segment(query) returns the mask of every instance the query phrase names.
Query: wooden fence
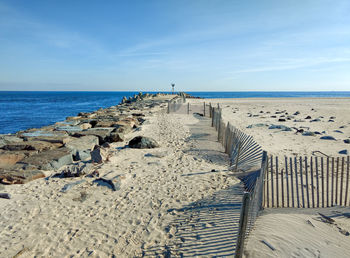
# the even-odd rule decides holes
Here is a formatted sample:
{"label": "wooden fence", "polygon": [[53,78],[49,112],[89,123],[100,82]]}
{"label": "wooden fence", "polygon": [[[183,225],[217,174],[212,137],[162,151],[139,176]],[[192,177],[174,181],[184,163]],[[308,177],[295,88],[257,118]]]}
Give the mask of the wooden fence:
{"label": "wooden fence", "polygon": [[264,196],[264,207],[286,207],[309,208],[329,207],[337,205],[342,206],[350,206],[349,185],[349,156],[345,157],[284,157],[282,160],[277,157],[270,156],[268,160],[268,168],[265,175]]}
{"label": "wooden fence", "polygon": [[262,156],[262,150],[260,146],[254,141],[253,137],[246,134],[241,131],[228,122],[227,124],[224,123],[222,117],[221,113],[221,109],[216,107],[211,109],[210,115],[212,118],[212,126],[214,126],[218,132],[218,141],[221,142],[230,158],[230,169],[237,171],[250,171],[255,168],[258,169],[260,168]]}

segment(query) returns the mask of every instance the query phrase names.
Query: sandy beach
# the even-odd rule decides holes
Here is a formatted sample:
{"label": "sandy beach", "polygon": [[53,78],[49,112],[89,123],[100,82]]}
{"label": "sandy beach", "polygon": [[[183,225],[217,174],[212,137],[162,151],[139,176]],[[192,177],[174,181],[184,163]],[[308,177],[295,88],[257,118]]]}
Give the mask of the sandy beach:
{"label": "sandy beach", "polygon": [[[82,178],[62,178],[48,177],[32,181],[23,185],[7,185],[2,189],[13,196],[10,200],[0,198],[0,257],[144,257],[211,257],[215,256],[230,257],[234,255],[243,189],[239,181],[228,168],[228,158],[217,139],[217,133],[210,125],[210,119],[194,115],[166,113],[166,107],[148,110],[143,124],[125,136],[124,141],[111,143],[105,150],[109,157],[103,163],[95,166],[100,176],[120,179],[120,189],[116,191],[93,183],[94,178],[84,177],[83,181],[65,192],[61,192],[65,185],[82,180]],[[284,155],[311,155],[316,151],[335,156],[341,150],[350,149],[344,141],[350,137],[350,121],[346,111],[350,108],[350,99],[205,99],[213,104],[220,103],[225,119],[254,138],[268,153]],[[325,209],[266,209],[258,219],[246,245],[244,257],[348,257],[350,238],[346,233],[350,231],[349,208],[334,207]],[[159,147],[152,149],[132,149],[124,146],[135,136],[148,136],[158,142]],[[293,129],[289,131],[267,128],[274,123],[313,132],[319,131],[322,135],[305,136]],[[335,224],[327,224],[320,220],[319,211],[335,219]],[[335,137],[334,141],[320,140],[323,134]],[[203,104],[203,100],[187,99],[191,103]],[[277,120],[291,115],[295,117],[282,122]],[[262,240],[268,242],[275,250],[264,244]],[[310,122],[313,118],[321,121]],[[300,119],[305,122],[293,122]],[[53,175],[53,170],[46,175]]]}
{"label": "sandy beach", "polygon": [[[1,212],[0,227],[0,257],[12,257],[19,253],[21,257],[112,257],[128,257],[153,256],[169,254],[175,255],[186,254],[190,256],[205,254],[233,255],[235,231],[226,231],[223,239],[224,249],[211,250],[210,245],[216,238],[215,233],[223,227],[235,227],[238,221],[241,195],[241,190],[237,179],[227,173],[227,159],[219,143],[215,142],[215,130],[210,131],[214,140],[204,143],[197,137],[191,138],[190,128],[199,123],[199,117],[166,114],[164,109],[144,118],[147,122],[138,130],[128,134],[124,142],[111,144],[109,160],[98,168],[99,175],[120,175],[122,179],[119,191],[112,191],[108,188],[95,185],[90,178],[65,193],[60,192],[65,184],[81,180],[74,178],[62,179],[58,178],[42,179],[32,181],[24,185],[7,185],[4,189],[14,197],[10,200],[0,199]],[[139,149],[123,148],[128,141],[138,134],[154,138],[159,144],[161,148],[151,149]],[[210,203],[221,204],[233,207],[220,212],[220,208],[210,208]],[[235,220],[227,221],[228,217],[236,216]],[[201,152],[200,148],[205,148],[207,152]]]}

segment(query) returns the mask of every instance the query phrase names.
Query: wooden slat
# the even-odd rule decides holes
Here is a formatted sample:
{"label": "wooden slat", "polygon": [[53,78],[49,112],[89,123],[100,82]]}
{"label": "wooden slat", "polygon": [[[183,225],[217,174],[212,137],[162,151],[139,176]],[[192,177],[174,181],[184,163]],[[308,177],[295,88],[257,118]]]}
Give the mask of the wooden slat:
{"label": "wooden slat", "polygon": [[335,202],[338,206],[339,205],[338,200],[338,183],[339,167],[339,157],[337,157],[336,167],[336,171],[335,186]]}
{"label": "wooden slat", "polygon": [[293,173],[293,161],[291,157],[290,158],[290,165],[289,163],[290,167],[291,183],[291,191],[292,205],[293,209],[295,207],[294,194],[294,188]]}
{"label": "wooden slat", "polygon": [[335,170],[334,164],[335,160],[333,156],[332,159],[332,171],[331,186],[331,206],[334,206],[334,201],[335,203],[334,198],[334,175],[335,171],[334,168]]}
{"label": "wooden slat", "polygon": [[317,197],[317,203],[316,207],[319,208],[320,206],[319,190],[319,177],[318,162],[318,157],[315,157],[315,161],[316,177],[316,181]]}
{"label": "wooden slat", "polygon": [[321,180],[322,184],[321,192],[322,200],[322,207],[325,207],[324,192],[324,160],[322,156],[321,158],[321,178],[322,182]]}
{"label": "wooden slat", "polygon": [[272,206],[270,207],[274,207],[274,184],[273,169],[274,171],[273,166],[273,158],[271,155],[270,159],[271,175],[271,198],[272,196],[271,200],[271,204]]}
{"label": "wooden slat", "polygon": [[314,191],[315,193],[314,185],[314,181],[313,166],[313,158],[311,155],[310,160],[310,170],[311,182],[311,186],[312,202],[312,207],[315,208],[315,196]]}
{"label": "wooden slat", "polygon": [[278,156],[275,157],[275,161],[276,171],[275,169],[276,175],[276,207],[280,207],[279,204],[279,182],[278,177],[279,179],[278,174],[279,174],[278,167]]}
{"label": "wooden slat", "polygon": [[340,205],[343,205],[343,189],[344,173],[344,157],[342,157],[342,163],[341,174],[341,178],[340,193]]}
{"label": "wooden slat", "polygon": [[307,203],[307,207],[310,208],[309,188],[308,171],[308,167],[307,158],[306,156],[304,160],[305,162],[305,173],[306,183]]}
{"label": "wooden slat", "polygon": [[345,199],[344,204],[345,202],[345,207],[348,203],[347,202],[349,187],[348,189],[349,185],[349,174],[350,158],[348,155],[347,160],[347,175],[346,184]]}
{"label": "wooden slat", "polygon": [[286,195],[287,201],[287,207],[290,207],[290,202],[289,189],[289,185],[288,170],[288,160],[286,156],[285,157],[285,163],[286,179],[286,193],[287,197]]}
{"label": "wooden slat", "polygon": [[302,157],[300,157],[299,160],[299,166],[300,164],[299,171],[300,176],[301,188],[300,186],[301,190],[302,204],[303,209],[304,207],[305,209],[305,202],[304,193],[303,174],[303,170]]}
{"label": "wooden slat", "polygon": [[267,159],[267,163],[266,167],[267,165],[266,178],[266,199],[267,207],[270,207],[270,200],[269,185],[269,166],[268,157]]}
{"label": "wooden slat", "polygon": [[296,207],[300,208],[300,200],[299,191],[298,176],[297,163],[297,159],[296,157],[294,158],[295,172],[296,188],[297,202],[298,206]]}
{"label": "wooden slat", "polygon": [[327,207],[331,206],[329,204],[329,157],[327,157],[327,168],[326,183],[326,191]]}

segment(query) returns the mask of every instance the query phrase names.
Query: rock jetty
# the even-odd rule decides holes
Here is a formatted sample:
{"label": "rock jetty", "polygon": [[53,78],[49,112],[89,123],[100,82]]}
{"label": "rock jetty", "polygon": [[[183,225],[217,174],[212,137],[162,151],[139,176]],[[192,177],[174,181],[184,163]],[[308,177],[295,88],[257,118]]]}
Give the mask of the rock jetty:
{"label": "rock jetty", "polygon": [[73,169],[71,166],[75,164],[81,168],[81,162],[100,163],[107,159],[106,155],[109,144],[108,143],[124,141],[124,136],[141,126],[145,121],[145,115],[151,112],[156,107],[165,107],[168,100],[179,96],[175,95],[168,95],[159,93],[155,94],[145,94],[139,93],[132,97],[128,98],[124,97],[121,103],[118,105],[88,113],[83,111],[76,116],[67,117],[65,121],[55,123],[54,125],[47,126],[37,129],[30,129],[9,135],[0,135],[0,183],[5,184],[22,184],[32,180],[44,177],[49,173],[45,171],[54,172],[65,166],[69,165],[72,173],[66,171],[63,175],[84,174],[88,173],[84,164],[84,173],[79,172],[82,169]]}

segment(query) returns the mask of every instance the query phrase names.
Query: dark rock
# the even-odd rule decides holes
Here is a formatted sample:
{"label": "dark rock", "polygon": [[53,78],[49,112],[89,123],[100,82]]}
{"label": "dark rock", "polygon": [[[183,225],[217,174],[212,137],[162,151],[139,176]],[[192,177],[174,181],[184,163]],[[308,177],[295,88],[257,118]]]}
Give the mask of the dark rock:
{"label": "dark rock", "polygon": [[0,193],[0,198],[7,199],[11,199],[11,195],[7,193]]}
{"label": "dark rock", "polygon": [[271,125],[267,128],[270,129],[281,129],[283,131],[291,131],[293,130],[289,127],[282,125]]}
{"label": "dark rock", "polygon": [[310,131],[306,131],[301,134],[304,136],[315,136],[315,133]]}
{"label": "dark rock", "polygon": [[347,127],[348,126],[344,125],[339,127],[340,129],[347,128]]}
{"label": "dark rock", "polygon": [[91,173],[93,169],[93,165],[91,163],[83,162],[79,162],[79,163],[66,166],[63,170],[61,170],[60,176],[63,177],[78,177],[89,174]]}
{"label": "dark rock", "polygon": [[318,122],[322,121],[318,118],[314,119],[309,122]]}
{"label": "dark rock", "polygon": [[323,136],[321,137],[320,138],[320,139],[325,140],[336,140],[334,137],[330,136]]}
{"label": "dark rock", "polygon": [[349,152],[345,149],[346,150],[342,150],[337,153],[342,154],[347,155],[348,153]]}
{"label": "dark rock", "polygon": [[339,130],[334,130],[334,132],[341,133],[343,134],[343,132]]}
{"label": "dark rock", "polygon": [[132,148],[141,148],[139,149],[148,148],[154,148],[159,147],[159,145],[154,139],[147,137],[142,136],[138,136],[134,138],[129,142],[129,147]]}
{"label": "dark rock", "polygon": [[281,122],[285,122],[287,120],[283,118],[279,118],[278,121]]}
{"label": "dark rock", "polygon": [[336,119],[336,117],[334,116],[332,116],[328,119]]}
{"label": "dark rock", "polygon": [[116,176],[112,178],[106,178],[102,177],[97,179],[92,182],[96,184],[99,186],[105,186],[113,190],[114,191],[120,190],[121,182],[121,176]]}
{"label": "dark rock", "polygon": [[296,119],[292,122],[305,122],[305,120],[300,119]]}
{"label": "dark rock", "polygon": [[350,144],[350,139],[346,139],[345,138],[344,143],[349,144]]}
{"label": "dark rock", "polygon": [[107,155],[106,151],[102,148],[101,149],[98,145],[94,150],[90,152],[92,162],[95,163],[101,163],[105,160],[106,160]]}
{"label": "dark rock", "polygon": [[277,116],[273,115],[272,114],[271,118],[277,118]]}
{"label": "dark rock", "polygon": [[328,122],[334,122],[334,120],[330,120],[332,119],[328,120]]}
{"label": "dark rock", "polygon": [[320,135],[323,134],[317,131],[315,131],[314,134]]}
{"label": "dark rock", "polygon": [[60,168],[65,165],[67,165],[73,162],[72,154],[70,149],[64,147],[62,148],[56,149],[43,152],[33,155],[24,159],[17,163],[18,164],[22,164],[24,168],[25,167],[29,165],[35,166],[39,169],[44,170],[56,170]]}
{"label": "dark rock", "polygon": [[297,111],[292,115],[299,115],[300,113],[301,112]]}
{"label": "dark rock", "polygon": [[308,116],[304,119],[311,119],[311,116]]}
{"label": "dark rock", "polygon": [[123,142],[125,138],[123,133],[114,132],[113,131],[107,139],[108,142]]}

